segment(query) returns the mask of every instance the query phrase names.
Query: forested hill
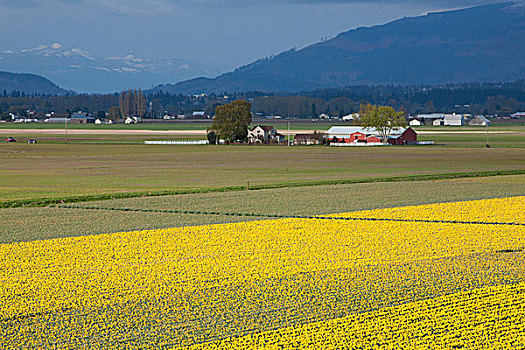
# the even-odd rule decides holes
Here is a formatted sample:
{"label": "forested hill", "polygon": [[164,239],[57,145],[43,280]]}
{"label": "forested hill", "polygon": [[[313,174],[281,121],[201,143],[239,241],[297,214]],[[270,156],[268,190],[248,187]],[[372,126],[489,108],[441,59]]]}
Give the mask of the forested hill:
{"label": "forested hill", "polygon": [[67,93],[67,91],[59,87],[47,79],[39,75],[20,73],[13,73],[0,71],[0,94],[10,94],[13,92],[29,95],[35,94],[46,95],[61,95]]}
{"label": "forested hill", "polygon": [[339,86],[383,84],[441,84],[471,82],[490,82],[513,81],[525,78],[525,2],[507,2],[452,11],[433,13],[419,17],[402,19],[383,25],[353,30],[343,33],[332,39],[298,50],[291,50],[276,56],[260,60],[214,79],[200,78],[172,85],[159,86],[154,90],[172,93],[200,93],[244,91],[289,92]]}

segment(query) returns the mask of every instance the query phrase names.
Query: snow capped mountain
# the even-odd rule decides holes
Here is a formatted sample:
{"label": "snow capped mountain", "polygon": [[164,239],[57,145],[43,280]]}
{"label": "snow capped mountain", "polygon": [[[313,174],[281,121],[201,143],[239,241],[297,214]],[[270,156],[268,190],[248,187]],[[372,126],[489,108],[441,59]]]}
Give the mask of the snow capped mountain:
{"label": "snow capped mountain", "polygon": [[55,82],[60,86],[80,92],[87,92],[108,93],[136,87],[147,88],[163,83],[186,80],[199,76],[216,76],[221,72],[213,67],[183,59],[162,59],[142,58],[131,55],[123,57],[116,57],[104,58],[93,55],[87,51],[79,48],[66,47],[59,43],[52,43],[18,51],[8,50],[0,51],[0,70],[15,72],[39,74]]}

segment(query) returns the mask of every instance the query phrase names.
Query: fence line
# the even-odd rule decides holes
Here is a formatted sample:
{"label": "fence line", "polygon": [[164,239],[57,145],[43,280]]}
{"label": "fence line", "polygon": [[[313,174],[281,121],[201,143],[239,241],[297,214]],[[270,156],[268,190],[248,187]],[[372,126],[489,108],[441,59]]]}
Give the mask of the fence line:
{"label": "fence line", "polygon": [[333,220],[352,221],[373,221],[378,222],[382,221],[391,222],[404,222],[427,223],[456,224],[487,225],[523,226],[525,226],[525,223],[515,222],[493,222],[473,221],[451,220],[412,219],[381,218],[361,217],[312,216],[294,215],[267,214],[224,212],[191,211],[164,209],[149,209],[127,208],[103,207],[68,205],[52,205],[53,208],[77,209],[98,210],[120,211],[129,212],[154,212],[159,213],[182,214],[207,215],[229,216],[248,217],[260,217],[282,219],[292,218],[303,219]]}

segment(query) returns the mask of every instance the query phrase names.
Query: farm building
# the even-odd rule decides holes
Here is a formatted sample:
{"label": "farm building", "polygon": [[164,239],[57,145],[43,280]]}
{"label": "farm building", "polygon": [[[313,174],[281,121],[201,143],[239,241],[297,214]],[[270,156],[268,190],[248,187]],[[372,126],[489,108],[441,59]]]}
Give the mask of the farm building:
{"label": "farm building", "polygon": [[412,126],[420,126],[424,124],[423,120],[413,119],[411,121],[410,119],[409,125]]}
{"label": "farm building", "polygon": [[248,131],[248,139],[249,143],[253,144],[258,143],[281,143],[285,141],[284,135],[278,133],[276,129],[272,126],[268,126],[266,125],[262,126],[257,124],[253,129]]}
{"label": "farm building", "polygon": [[64,123],[69,122],[69,118],[67,117],[52,117],[44,120],[46,121],[44,122],[49,123]]}
{"label": "farm building", "polygon": [[82,124],[95,123],[96,119],[96,118],[89,116],[74,116],[69,119],[70,123],[75,124]]}
{"label": "farm building", "polygon": [[415,119],[420,120],[423,126],[424,125],[436,125],[433,123],[437,120],[444,120],[444,119],[446,115],[442,113],[434,113],[430,114],[421,114],[417,115]]}
{"label": "farm building", "polygon": [[343,116],[341,119],[345,121],[349,121],[358,120],[359,118],[359,114],[357,113],[353,113],[355,114],[351,114]]}
{"label": "farm building", "polygon": [[[327,139],[332,143],[352,143],[356,144],[361,143],[381,143],[382,141],[377,131],[372,129],[367,129],[360,127],[355,127],[333,126],[327,133]],[[417,142],[417,133],[410,127],[408,128],[403,128],[393,131],[389,137],[388,143],[392,145],[396,145],[413,144]]]}
{"label": "farm building", "polygon": [[465,121],[465,119],[464,115],[457,114],[454,114],[450,115],[446,115],[444,119],[444,125],[447,126],[463,126]]}
{"label": "farm building", "polygon": [[324,143],[324,139],[325,135],[320,133],[314,132],[315,133],[296,134],[294,138],[294,144],[297,145],[320,145]]}
{"label": "farm building", "polygon": [[469,123],[470,126],[486,126],[490,125],[490,121],[485,117],[481,115],[477,116],[475,116]]}

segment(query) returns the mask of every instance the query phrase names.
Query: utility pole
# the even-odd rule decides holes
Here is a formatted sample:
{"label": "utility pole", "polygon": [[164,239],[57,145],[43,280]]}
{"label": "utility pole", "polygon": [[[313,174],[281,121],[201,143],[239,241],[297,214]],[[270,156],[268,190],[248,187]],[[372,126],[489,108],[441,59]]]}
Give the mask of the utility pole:
{"label": "utility pole", "polygon": [[490,148],[489,139],[489,122],[486,122],[486,148]]}
{"label": "utility pole", "polygon": [[68,141],[68,119],[66,116],[65,121],[65,142],[67,145]]}
{"label": "utility pole", "polygon": [[288,121],[288,146],[289,146],[291,145],[290,140],[290,121]]}

